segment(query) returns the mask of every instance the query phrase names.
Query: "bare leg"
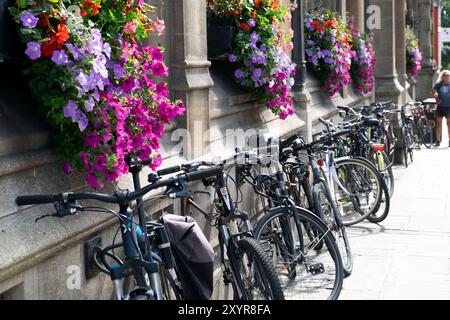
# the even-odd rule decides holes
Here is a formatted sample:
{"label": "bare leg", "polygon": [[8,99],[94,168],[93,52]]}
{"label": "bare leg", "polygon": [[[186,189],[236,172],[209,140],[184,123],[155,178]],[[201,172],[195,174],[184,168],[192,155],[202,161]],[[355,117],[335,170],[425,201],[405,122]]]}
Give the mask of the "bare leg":
{"label": "bare leg", "polygon": [[450,148],[450,117],[446,117],[446,120],[448,132],[449,146]]}
{"label": "bare leg", "polygon": [[442,129],[442,122],[443,118],[439,116],[437,116],[436,120],[436,143],[440,143],[441,139]]}

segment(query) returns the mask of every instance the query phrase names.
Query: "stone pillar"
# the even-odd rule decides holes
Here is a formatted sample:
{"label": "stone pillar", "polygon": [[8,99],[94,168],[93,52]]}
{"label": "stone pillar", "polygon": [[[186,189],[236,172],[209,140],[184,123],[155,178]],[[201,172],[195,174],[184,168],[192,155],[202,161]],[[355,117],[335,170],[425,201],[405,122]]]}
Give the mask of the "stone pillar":
{"label": "stone pillar", "polygon": [[294,46],[292,53],[292,60],[297,66],[295,79],[295,83],[292,89],[293,100],[294,106],[302,120],[306,123],[303,135],[308,141],[312,141],[312,119],[311,112],[312,112],[310,103],[311,101],[311,96],[305,87],[307,75],[305,51],[304,38],[304,13],[306,10],[305,0],[297,0],[297,9],[293,12],[292,21],[292,28],[294,32],[293,42]]}
{"label": "stone pillar", "polygon": [[398,76],[396,70],[396,50],[395,23],[396,19],[395,14],[395,2],[390,0],[369,0],[370,5],[377,5],[381,10],[381,29],[373,29],[374,37],[374,41],[377,63],[375,70],[375,85],[376,89],[375,93],[377,101],[391,100],[395,103],[399,102],[402,93],[404,89],[398,80]]}
{"label": "stone pillar", "polygon": [[364,32],[365,28],[365,17],[364,0],[351,0],[346,3],[347,9],[347,10],[354,18],[355,27],[361,32]]}
{"label": "stone pillar", "polygon": [[[381,11],[381,29],[373,29],[374,37],[374,41],[377,63],[375,70],[375,93],[376,101],[385,101],[390,100],[397,104],[401,103],[404,90],[398,79],[396,68],[397,63],[396,58],[397,49],[396,28],[396,19],[399,15],[396,15],[396,2],[389,0],[369,0],[370,5],[375,5],[379,7]],[[395,134],[401,144],[402,139],[399,139],[401,133],[400,128],[399,117],[396,113],[392,118],[393,125]],[[402,151],[403,146],[399,145],[396,152],[396,163],[403,163]]]}
{"label": "stone pillar", "polygon": [[395,0],[395,29],[396,57],[396,67],[400,84],[405,88],[401,96],[400,103],[405,104],[408,98],[408,92],[407,90],[409,85],[406,67],[406,51],[405,47],[406,39],[405,35],[406,21],[406,4],[404,0]]}
{"label": "stone pillar", "polygon": [[170,13],[171,50],[170,54],[171,60],[171,87],[176,97],[183,99],[186,106],[186,115],[176,123],[179,127],[188,129],[190,141],[186,143],[188,150],[183,150],[186,159],[195,159],[205,154],[210,142],[208,133],[210,124],[209,113],[209,99],[210,89],[214,84],[209,72],[210,63],[207,59],[207,35],[206,2],[195,0],[180,0],[176,1],[169,1]]}
{"label": "stone pillar", "polygon": [[432,14],[433,10],[433,0],[418,0],[416,5],[418,6],[417,12],[414,13],[417,26],[415,30],[418,34],[419,42],[423,57],[423,63],[421,72],[417,79],[416,94],[418,100],[423,100],[430,97],[430,92],[433,86],[434,82],[435,73],[437,69],[434,59],[433,50],[433,34],[432,30],[433,22],[433,18]]}

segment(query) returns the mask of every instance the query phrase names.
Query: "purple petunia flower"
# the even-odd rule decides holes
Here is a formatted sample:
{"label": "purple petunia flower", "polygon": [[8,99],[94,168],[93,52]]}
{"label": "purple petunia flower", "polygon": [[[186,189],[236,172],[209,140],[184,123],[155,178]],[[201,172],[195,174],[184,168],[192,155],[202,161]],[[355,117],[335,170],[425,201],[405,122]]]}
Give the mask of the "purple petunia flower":
{"label": "purple petunia flower", "polygon": [[256,22],[255,19],[251,18],[248,20],[248,25],[253,28],[254,27],[256,26]]}
{"label": "purple petunia flower", "polygon": [[91,148],[97,148],[99,141],[100,143],[100,138],[95,131],[88,134],[84,137],[84,146]]}
{"label": "purple petunia flower", "polygon": [[123,76],[125,72],[125,68],[122,66],[118,64],[115,64],[113,67],[113,71],[115,76],[117,79],[121,79]]}
{"label": "purple petunia flower", "polygon": [[241,78],[245,77],[246,75],[246,73],[239,69],[237,70],[236,70],[234,74],[236,78],[240,79]]}
{"label": "purple petunia flower", "polygon": [[88,124],[88,119],[86,115],[84,113],[80,112],[79,115],[79,117],[77,121],[78,123],[79,130],[82,132],[85,130]]}
{"label": "purple petunia flower", "polygon": [[72,174],[74,172],[73,168],[72,168],[67,160],[64,160],[63,165],[63,172],[68,175]]}
{"label": "purple petunia flower", "polygon": [[62,50],[55,50],[53,54],[51,60],[56,63],[54,64],[61,65],[67,63],[68,59],[68,57],[66,53]]}
{"label": "purple petunia flower", "polygon": [[77,120],[78,108],[78,106],[71,100],[69,100],[67,104],[63,109],[64,115],[67,118],[71,118],[74,123]]}
{"label": "purple petunia flower", "polygon": [[85,104],[85,106],[84,106],[86,111],[91,112],[93,109],[95,105],[94,99],[91,96]]}
{"label": "purple petunia flower", "polygon": [[259,39],[259,37],[257,33],[255,32],[253,32],[251,36],[251,40],[252,44],[256,44]]}
{"label": "purple petunia flower", "polygon": [[256,67],[253,71],[251,79],[255,82],[257,82],[262,75],[263,74],[261,69],[257,68]]}
{"label": "purple petunia flower", "polygon": [[72,44],[68,43],[65,44],[66,47],[72,55],[74,60],[78,60],[80,57],[80,52],[78,48]]}
{"label": "purple petunia flower", "polygon": [[37,18],[32,14],[28,12],[22,16],[21,21],[22,25],[26,27],[33,28],[36,26],[39,20],[38,18]]}
{"label": "purple petunia flower", "polygon": [[229,58],[229,62],[236,62],[237,60],[237,56],[234,54],[230,54],[228,58]]}
{"label": "purple petunia flower", "polygon": [[41,48],[39,44],[39,43],[33,41],[27,43],[27,49],[25,50],[25,54],[32,60],[39,59],[37,58],[41,57]]}

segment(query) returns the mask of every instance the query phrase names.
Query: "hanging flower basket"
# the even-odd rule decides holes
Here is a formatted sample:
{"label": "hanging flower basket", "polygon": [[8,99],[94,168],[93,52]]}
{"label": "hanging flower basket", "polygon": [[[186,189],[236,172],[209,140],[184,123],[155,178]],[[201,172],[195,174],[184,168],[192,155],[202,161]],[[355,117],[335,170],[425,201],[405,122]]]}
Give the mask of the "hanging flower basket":
{"label": "hanging flower basket", "polygon": [[331,11],[308,13],[305,19],[305,43],[307,59],[308,64],[312,66],[319,78],[323,89],[327,92],[329,96],[333,96],[342,90],[344,85],[348,85],[351,81],[351,76],[350,71],[352,60],[356,54],[352,49],[352,35],[348,26],[342,18]]}
{"label": "hanging flower basket", "polygon": [[373,91],[375,79],[374,74],[374,70],[376,62],[374,47],[372,38],[368,34],[359,32],[355,27],[353,18],[349,18],[349,27],[351,31],[352,39],[352,50],[356,53],[352,59],[350,72],[354,88],[359,92],[366,94]]}
{"label": "hanging flower basket", "polygon": [[[282,27],[282,23],[290,21],[291,17],[289,9],[280,7],[277,0],[254,0],[228,1],[216,1],[215,12],[235,18],[239,26],[234,42],[234,52],[227,57],[235,69],[234,76],[237,83],[241,86],[249,90],[257,101],[266,105],[272,112],[283,120],[295,113],[290,90],[294,82],[295,66],[287,53],[293,46],[291,40],[293,35],[292,30],[286,34]],[[216,6],[220,2],[221,6]]]}
{"label": "hanging flower basket", "polygon": [[407,26],[406,31],[406,50],[407,72],[408,76],[414,78],[418,77],[422,68],[422,54],[419,48],[419,42],[414,32],[410,26]]}
{"label": "hanging flower basket", "polygon": [[57,150],[64,163],[64,172],[71,173],[75,168],[86,173],[86,183],[97,189],[103,188],[103,181],[115,181],[129,170],[125,160],[128,156],[146,160],[153,157],[152,169],[160,165],[159,141],[164,132],[164,125],[185,111],[181,101],[171,102],[168,97],[168,88],[163,78],[169,74],[163,60],[163,48],[150,46],[139,48],[138,43],[148,37],[149,33],[162,33],[164,28],[163,20],[147,18],[154,9],[143,1],[128,1],[110,0],[63,1],[57,0],[39,1],[19,0],[9,9],[18,25],[21,37],[26,46],[25,52],[29,65],[30,87],[48,120],[54,129]]}

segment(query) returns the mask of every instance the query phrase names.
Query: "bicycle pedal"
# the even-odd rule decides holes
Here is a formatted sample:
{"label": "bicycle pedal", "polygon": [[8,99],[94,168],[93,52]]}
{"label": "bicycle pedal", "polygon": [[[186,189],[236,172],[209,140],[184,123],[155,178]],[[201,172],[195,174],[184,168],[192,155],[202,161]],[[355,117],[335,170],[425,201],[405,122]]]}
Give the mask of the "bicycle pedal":
{"label": "bicycle pedal", "polygon": [[324,265],[322,263],[318,263],[310,266],[308,271],[313,275],[323,274],[325,271]]}

